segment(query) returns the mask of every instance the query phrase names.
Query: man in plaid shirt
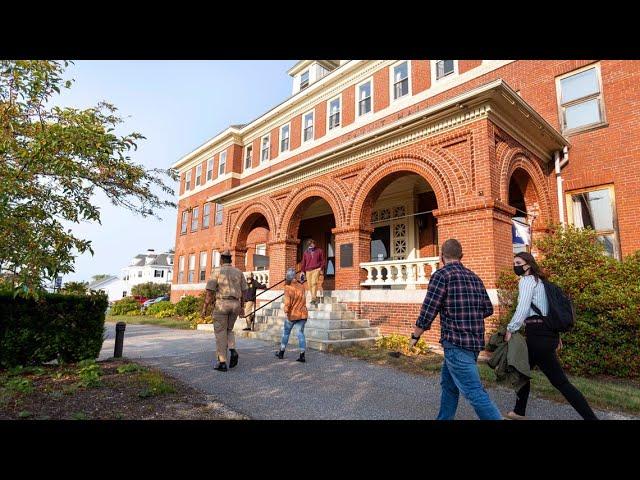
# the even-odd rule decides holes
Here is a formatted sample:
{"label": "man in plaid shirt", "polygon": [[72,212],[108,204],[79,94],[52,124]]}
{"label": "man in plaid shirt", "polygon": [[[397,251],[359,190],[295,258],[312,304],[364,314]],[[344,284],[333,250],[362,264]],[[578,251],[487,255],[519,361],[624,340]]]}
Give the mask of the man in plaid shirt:
{"label": "man in plaid shirt", "polygon": [[478,354],[484,347],[484,318],[493,314],[493,306],[482,281],[476,274],[462,265],[462,246],[456,239],[448,239],[442,246],[442,259],[444,266],[432,274],[426,296],[412,336],[411,345],[414,346],[424,331],[429,329],[437,314],[440,314],[441,337],[440,341],[444,349],[444,359],[441,375],[441,404],[437,420],[450,420],[455,417],[460,390],[473,407],[480,419],[499,420],[503,418],[481,383],[477,365]]}

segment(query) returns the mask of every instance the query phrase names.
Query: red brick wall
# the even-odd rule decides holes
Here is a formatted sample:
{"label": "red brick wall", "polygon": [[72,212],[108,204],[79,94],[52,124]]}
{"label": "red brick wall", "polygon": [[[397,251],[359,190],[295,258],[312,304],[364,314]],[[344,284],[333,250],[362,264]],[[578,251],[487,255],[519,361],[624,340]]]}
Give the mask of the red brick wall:
{"label": "red brick wall", "polygon": [[458,63],[458,69],[460,74],[464,73],[472,69],[481,65],[482,61],[480,60],[459,60]]}
{"label": "red brick wall", "polygon": [[346,126],[354,122],[355,118],[355,86],[350,86],[342,92],[342,103],[341,107],[342,111],[342,117],[341,121],[343,126]]}
{"label": "red brick wall", "polygon": [[431,83],[430,72],[430,60],[411,60],[411,74],[412,92],[414,95],[423,91],[429,88]]}

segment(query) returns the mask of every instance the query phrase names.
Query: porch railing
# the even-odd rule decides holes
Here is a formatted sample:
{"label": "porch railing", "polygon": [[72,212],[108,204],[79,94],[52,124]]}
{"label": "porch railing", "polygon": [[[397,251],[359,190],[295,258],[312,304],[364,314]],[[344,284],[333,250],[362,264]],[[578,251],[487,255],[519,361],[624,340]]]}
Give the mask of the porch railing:
{"label": "porch railing", "polygon": [[[409,260],[391,260],[361,263],[359,266],[367,271],[367,277],[366,281],[361,283],[362,286],[399,286],[424,285],[428,284],[431,273],[437,269],[440,261],[439,257],[427,257]],[[425,268],[429,266],[429,271]]]}
{"label": "porch railing", "polygon": [[252,274],[253,272],[254,279],[255,279],[259,282],[264,285],[269,286],[269,270],[258,270],[260,271],[244,272],[243,272],[246,278],[248,278],[251,272]]}

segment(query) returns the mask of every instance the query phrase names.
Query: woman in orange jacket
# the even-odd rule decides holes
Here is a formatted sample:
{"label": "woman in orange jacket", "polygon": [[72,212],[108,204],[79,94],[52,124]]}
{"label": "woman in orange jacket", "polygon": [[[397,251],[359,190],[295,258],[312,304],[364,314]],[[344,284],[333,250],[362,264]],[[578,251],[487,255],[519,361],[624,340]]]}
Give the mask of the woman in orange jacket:
{"label": "woman in orange jacket", "polygon": [[284,302],[284,309],[286,316],[283,334],[279,351],[275,353],[277,358],[282,359],[289,339],[290,334],[294,326],[298,325],[298,335],[299,345],[301,352],[297,361],[301,362],[305,362],[305,356],[306,342],[304,334],[304,329],[308,316],[308,312],[306,306],[306,296],[304,286],[298,281],[294,268],[288,269],[285,277]]}

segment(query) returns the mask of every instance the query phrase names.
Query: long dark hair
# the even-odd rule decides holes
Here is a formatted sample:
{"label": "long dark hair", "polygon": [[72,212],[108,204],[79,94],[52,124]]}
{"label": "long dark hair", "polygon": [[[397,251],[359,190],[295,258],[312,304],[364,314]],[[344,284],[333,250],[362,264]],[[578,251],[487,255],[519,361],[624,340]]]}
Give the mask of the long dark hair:
{"label": "long dark hair", "polygon": [[526,252],[519,252],[514,256],[520,258],[526,262],[530,267],[530,274],[534,276],[537,282],[541,279],[546,280],[548,276],[541,268],[537,263],[534,257],[530,253]]}

